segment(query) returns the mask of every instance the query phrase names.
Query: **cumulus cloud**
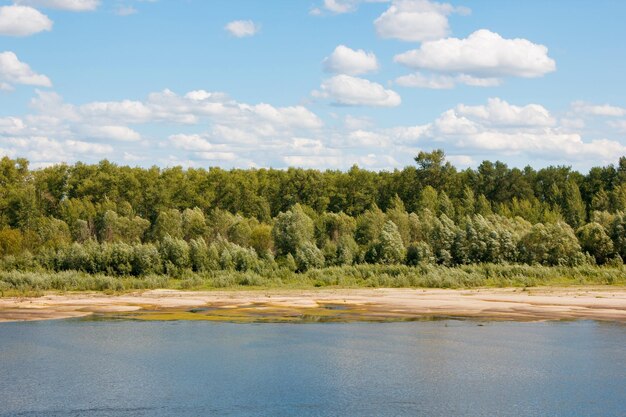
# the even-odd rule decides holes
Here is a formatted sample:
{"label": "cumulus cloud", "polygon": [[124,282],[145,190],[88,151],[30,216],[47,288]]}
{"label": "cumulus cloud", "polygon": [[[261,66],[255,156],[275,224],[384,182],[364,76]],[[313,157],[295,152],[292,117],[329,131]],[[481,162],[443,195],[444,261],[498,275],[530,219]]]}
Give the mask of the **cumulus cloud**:
{"label": "cumulus cloud", "polygon": [[[129,100],[87,103],[78,105],[66,103],[61,96],[52,91],[36,91],[36,96],[31,100],[30,107],[35,113],[24,117],[0,118],[0,144],[6,152],[21,153],[37,158],[43,158],[41,154],[21,149],[15,140],[8,141],[9,137],[26,141],[32,137],[43,137],[59,143],[70,141],[90,143],[101,145],[116,141],[115,152],[119,159],[125,159],[125,154],[145,154],[152,138],[144,138],[140,130],[128,126],[161,124],[170,129],[174,126],[183,125],[195,132],[169,136],[166,147],[189,155],[183,160],[196,159],[227,162],[233,166],[250,166],[252,159],[240,155],[253,153],[258,157],[264,157],[259,152],[266,152],[270,158],[285,150],[285,143],[302,130],[315,135],[324,125],[317,115],[301,105],[278,107],[265,103],[252,104],[237,102],[223,93],[194,90],[180,96],[169,89],[149,94],[145,101]],[[65,152],[61,156],[69,162],[80,158],[90,160],[90,155],[82,155],[77,151],[88,148],[81,146],[73,152]]]}
{"label": "cumulus cloud", "polygon": [[228,23],[224,29],[230,33],[233,36],[240,38],[253,36],[259,32],[260,26],[251,20],[237,20]]}
{"label": "cumulus cloud", "polygon": [[304,168],[308,168],[319,169],[319,167],[340,168],[344,168],[356,165],[367,168],[374,169],[391,169],[398,166],[398,161],[391,156],[387,155],[379,155],[372,153],[365,155],[340,155],[336,156],[332,155],[292,155],[283,157],[284,163],[289,166],[294,166]]}
{"label": "cumulus cloud", "polygon": [[48,17],[32,7],[16,5],[0,6],[0,35],[17,36],[19,37],[32,35],[44,31],[50,31],[54,23]]}
{"label": "cumulus cloud", "polygon": [[617,117],[626,115],[626,108],[605,104],[600,105],[588,103],[583,101],[574,101],[571,105],[573,111],[580,114],[584,115],[599,116],[604,116]]}
{"label": "cumulus cloud", "polygon": [[592,161],[602,163],[612,162],[615,157],[626,153],[626,146],[617,141],[602,138],[584,141],[581,133],[571,131],[556,124],[555,118],[542,106],[535,104],[520,106],[512,105],[500,99],[490,99],[485,106],[467,106],[462,104],[441,114],[437,119],[423,128],[420,140],[444,143],[458,150],[504,155],[522,155],[529,158],[552,161],[583,162]]}
{"label": "cumulus cloud", "polygon": [[138,11],[135,7],[131,6],[129,6],[119,5],[115,10],[114,12],[119,16],[129,16],[137,13]]}
{"label": "cumulus cloud", "polygon": [[355,11],[360,3],[384,3],[390,0],[323,0],[321,7],[315,7],[311,9],[310,14],[315,15],[321,15],[323,10],[329,11],[334,14],[341,14],[353,12]]}
{"label": "cumulus cloud", "polygon": [[354,11],[358,2],[353,0],[352,1],[348,0],[324,0],[324,5],[323,3],[324,8],[334,13],[345,13],[349,12]]}
{"label": "cumulus cloud", "polygon": [[50,80],[47,76],[34,72],[29,65],[19,60],[15,53],[8,51],[0,52],[0,80],[10,89],[12,84],[19,84],[39,86],[50,87],[52,84]]}
{"label": "cumulus cloud", "polygon": [[350,115],[346,115],[344,119],[344,125],[346,129],[351,130],[355,130],[367,128],[373,126],[373,121],[366,117],[361,117]]}
{"label": "cumulus cloud", "polygon": [[456,107],[456,113],[465,116],[469,116],[486,124],[494,126],[520,127],[527,126],[538,127],[555,125],[556,121],[545,107],[537,104],[530,104],[523,106],[516,106],[498,98],[489,98],[486,105],[472,106],[461,104]]}
{"label": "cumulus cloud", "polygon": [[394,91],[389,89],[385,89],[382,85],[368,80],[343,74],[339,74],[322,82],[320,89],[313,91],[312,96],[319,98],[327,98],[338,104],[352,106],[364,106],[393,107],[398,106],[401,102],[400,96]]}
{"label": "cumulus cloud", "polygon": [[402,85],[421,87],[431,85],[441,88],[449,88],[454,82],[477,86],[488,86],[497,85],[502,77],[510,76],[528,78],[540,77],[556,70],[555,61],[548,56],[548,49],[543,45],[533,43],[525,39],[505,39],[498,34],[482,28],[464,39],[449,38],[425,42],[418,48],[395,56],[394,61],[413,69],[430,71],[439,74],[444,74],[443,78],[430,79],[421,75],[405,76],[396,81]]}
{"label": "cumulus cloud", "polygon": [[615,121],[611,121],[607,124],[611,127],[615,129],[619,132],[621,133],[625,133],[626,131],[626,120],[619,120]]}
{"label": "cumulus cloud", "polygon": [[98,8],[100,4],[100,0],[17,0],[17,3],[37,7],[55,9],[78,12],[87,11],[92,11]]}
{"label": "cumulus cloud", "polygon": [[447,3],[443,4],[424,0],[394,0],[391,6],[380,16],[374,22],[375,28],[378,35],[383,38],[392,38],[407,41],[415,41],[419,42],[443,38],[449,34],[448,15],[455,12],[466,14],[470,11],[465,8],[456,8]]}
{"label": "cumulus cloud", "polygon": [[609,137],[623,127],[619,119],[608,120],[616,124],[610,136],[600,134],[596,128],[587,132],[565,123],[540,104],[532,103],[513,104],[499,98],[492,98],[483,103],[457,104],[429,122],[414,125],[380,128],[363,115],[335,116],[336,123],[328,126],[304,106],[277,107],[266,103],[251,104],[239,102],[223,93],[198,90],[180,94],[165,90],[147,95],[146,99],[73,104],[67,103],[54,91],[39,91],[31,103],[33,115],[0,117],[0,154],[27,157],[37,166],[63,161],[70,162],[78,160],[93,161],[106,157],[115,161],[142,161],[147,164],[157,162],[163,165],[242,167],[257,166],[283,167],[293,165],[305,167],[346,169],[355,164],[372,169],[393,169],[412,162],[412,158],[419,149],[443,148],[457,166],[470,166],[484,158],[494,159],[569,164],[585,167],[613,162],[618,155],[626,154],[626,146]]}
{"label": "cumulus cloud", "polygon": [[318,116],[303,106],[296,106],[276,107],[266,103],[252,104],[238,102],[229,98],[226,94],[219,92],[209,92],[202,90],[194,90],[181,96],[167,89],[160,92],[151,93],[145,101],[138,101],[128,100],[108,102],[92,102],[79,106],[77,110],[82,116],[91,118],[106,123],[117,121],[124,123],[170,122],[186,124],[196,124],[205,118],[225,124],[236,126],[249,126],[260,133],[265,132],[270,135],[279,130],[285,130],[302,128],[315,129],[320,128],[323,124]]}
{"label": "cumulus cloud", "polygon": [[399,77],[394,81],[399,85],[405,87],[411,87],[433,89],[451,89],[460,84],[477,87],[493,87],[501,84],[501,80],[497,78],[479,78],[464,74],[461,74],[453,76],[440,74],[434,74],[426,75],[419,72]]}
{"label": "cumulus cloud", "polygon": [[178,134],[169,136],[169,140],[174,147],[185,150],[189,151],[193,151],[204,152],[211,151],[213,148],[212,144],[204,136],[197,134]]}
{"label": "cumulus cloud", "polygon": [[331,55],[324,59],[323,63],[325,71],[336,73],[352,75],[357,75],[378,70],[379,66],[376,56],[373,52],[367,52],[361,49],[354,50],[344,45],[338,45]]}
{"label": "cumulus cloud", "polygon": [[446,160],[448,161],[456,167],[461,168],[465,168],[470,167],[477,164],[473,157],[469,155],[464,155],[458,154],[456,155],[446,155]]}
{"label": "cumulus cloud", "polygon": [[19,156],[28,158],[32,162],[34,167],[39,167],[67,161],[74,161],[78,159],[87,160],[87,161],[102,158],[111,153],[113,149],[110,145],[93,143],[77,140],[58,140],[43,136],[9,137],[3,136],[2,143],[8,146],[8,149],[0,150],[0,154],[4,154],[13,157]]}
{"label": "cumulus cloud", "polygon": [[138,132],[126,126],[114,125],[106,125],[102,126],[88,126],[82,129],[85,135],[90,138],[119,141],[132,142],[141,140],[141,136]]}

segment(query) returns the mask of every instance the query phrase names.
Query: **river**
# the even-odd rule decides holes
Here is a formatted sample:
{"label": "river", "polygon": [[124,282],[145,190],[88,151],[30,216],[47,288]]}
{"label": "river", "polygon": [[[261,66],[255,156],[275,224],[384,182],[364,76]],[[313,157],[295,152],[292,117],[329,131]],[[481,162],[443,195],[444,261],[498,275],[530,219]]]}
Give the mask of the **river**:
{"label": "river", "polygon": [[68,320],[0,324],[0,416],[320,416],[622,416],[626,415],[626,329],[625,325],[588,321],[531,323],[462,320],[443,320],[391,323],[246,324],[182,321],[170,322],[98,321]]}

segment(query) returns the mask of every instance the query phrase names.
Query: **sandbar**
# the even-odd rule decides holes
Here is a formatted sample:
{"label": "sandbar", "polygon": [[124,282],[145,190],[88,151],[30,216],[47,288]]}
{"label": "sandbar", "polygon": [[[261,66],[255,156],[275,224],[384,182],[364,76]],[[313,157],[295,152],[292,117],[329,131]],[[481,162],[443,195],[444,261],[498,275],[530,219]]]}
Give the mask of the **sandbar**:
{"label": "sandbar", "polygon": [[[114,315],[133,318],[133,312],[152,312],[151,317],[184,319],[188,317],[207,319],[218,317],[225,321],[266,312],[263,318],[286,316],[293,318],[320,316],[319,312],[331,305],[334,311],[345,309],[351,313],[344,316],[354,320],[376,321],[447,317],[526,321],[565,320],[584,319],[626,323],[626,287],[604,286],[583,287],[573,287],[446,289],[380,288],[339,289],[334,288],[303,290],[290,289],[202,291],[150,290],[114,295],[92,292],[47,294],[39,297],[22,297],[0,298],[0,322],[27,321]],[[174,312],[200,312],[210,310],[220,314],[167,316],[162,314]],[[231,317],[229,311],[238,312]],[[336,316],[329,313],[331,319]]]}

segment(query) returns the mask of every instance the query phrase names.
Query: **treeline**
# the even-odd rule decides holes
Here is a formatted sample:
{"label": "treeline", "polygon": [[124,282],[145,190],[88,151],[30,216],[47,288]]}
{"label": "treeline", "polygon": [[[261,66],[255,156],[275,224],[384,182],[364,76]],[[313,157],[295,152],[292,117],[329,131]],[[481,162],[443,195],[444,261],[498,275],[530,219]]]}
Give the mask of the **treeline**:
{"label": "treeline", "polygon": [[363,264],[422,266],[426,265],[517,264],[560,266],[590,264],[622,266],[626,251],[626,158],[620,158],[618,165],[594,168],[585,176],[566,167],[512,169],[500,162],[483,162],[478,168],[459,171],[446,161],[442,150],[417,155],[416,166],[390,172],[372,172],[354,167],[346,172],[296,169],[233,169],[132,168],[103,161],[96,165],[59,165],[31,171],[25,159],[0,159],[0,253],[3,270],[74,270],[92,274],[139,276],[165,274],[178,278],[187,272],[250,271],[266,277],[281,271],[302,272],[327,267],[344,267]]}

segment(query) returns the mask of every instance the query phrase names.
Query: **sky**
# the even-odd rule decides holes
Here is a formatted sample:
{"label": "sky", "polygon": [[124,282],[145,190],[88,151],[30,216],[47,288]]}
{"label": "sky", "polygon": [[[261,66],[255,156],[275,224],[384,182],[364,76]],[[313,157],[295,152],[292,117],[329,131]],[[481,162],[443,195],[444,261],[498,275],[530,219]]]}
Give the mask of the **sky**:
{"label": "sky", "polygon": [[249,167],[347,169],[355,165],[372,170],[394,170],[413,164],[417,152],[443,148],[449,160],[460,169],[477,166],[484,160],[499,160],[516,167],[566,165],[584,172],[593,166],[615,163],[626,151],[626,34],[624,1],[532,1],[323,0],[0,0],[0,156],[28,158],[34,168],[79,161],[91,163],[106,159],[123,165],[243,168]]}

